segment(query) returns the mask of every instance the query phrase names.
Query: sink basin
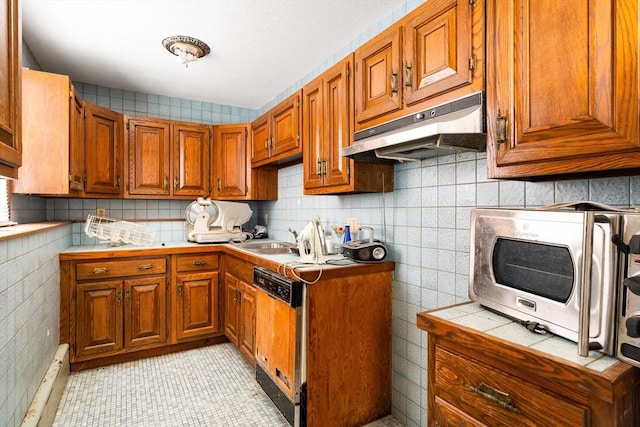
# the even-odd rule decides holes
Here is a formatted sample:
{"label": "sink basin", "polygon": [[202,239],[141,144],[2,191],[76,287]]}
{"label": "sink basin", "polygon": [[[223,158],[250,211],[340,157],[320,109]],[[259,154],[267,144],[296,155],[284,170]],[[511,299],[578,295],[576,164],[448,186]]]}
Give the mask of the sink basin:
{"label": "sink basin", "polygon": [[298,249],[296,245],[291,243],[283,242],[249,242],[247,243],[243,243],[239,245],[239,248],[260,254],[270,255],[277,254],[282,254],[297,253]]}

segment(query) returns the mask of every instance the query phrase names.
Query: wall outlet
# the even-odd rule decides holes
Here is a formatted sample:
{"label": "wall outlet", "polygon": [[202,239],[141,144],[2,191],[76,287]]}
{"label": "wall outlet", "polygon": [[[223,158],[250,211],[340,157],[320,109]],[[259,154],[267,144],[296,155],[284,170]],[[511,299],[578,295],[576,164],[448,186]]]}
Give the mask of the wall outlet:
{"label": "wall outlet", "polygon": [[350,227],[350,231],[352,235],[357,235],[358,231],[358,222],[356,217],[348,217],[347,220],[347,222]]}
{"label": "wall outlet", "polygon": [[96,216],[101,217],[106,217],[106,208],[102,207],[98,207],[96,210]]}

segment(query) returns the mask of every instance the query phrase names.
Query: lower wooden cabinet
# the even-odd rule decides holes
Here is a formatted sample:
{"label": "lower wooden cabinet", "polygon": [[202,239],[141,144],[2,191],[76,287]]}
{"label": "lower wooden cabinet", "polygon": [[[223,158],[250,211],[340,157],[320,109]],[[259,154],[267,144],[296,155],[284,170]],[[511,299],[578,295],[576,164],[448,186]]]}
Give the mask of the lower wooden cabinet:
{"label": "lower wooden cabinet", "polygon": [[167,320],[167,301],[166,290],[168,286],[166,275],[166,259],[162,258],[129,260],[121,264],[108,260],[101,260],[76,264],[75,275],[79,280],[73,291],[75,305],[71,303],[72,319],[75,330],[71,358],[73,362],[108,356],[128,351],[165,345],[168,341]]}
{"label": "lower wooden cabinet", "polygon": [[253,265],[228,256],[225,262],[225,273],[224,277],[225,289],[225,335],[240,351],[251,365],[255,367],[255,344],[256,310],[255,306],[256,292],[252,282]]}
{"label": "lower wooden cabinet", "polygon": [[172,289],[173,338],[173,342],[178,342],[207,337],[222,333],[219,303],[219,287],[218,254],[203,254],[191,255],[174,255],[175,269],[176,273]]}
{"label": "lower wooden cabinet", "polygon": [[171,254],[160,256],[114,256],[111,251],[111,258],[104,258],[105,254],[98,256],[88,253],[85,258],[79,257],[69,260],[61,260],[61,293],[60,342],[70,342],[72,370],[76,370],[199,346],[224,340],[219,268],[219,255],[215,253],[197,253]]}
{"label": "lower wooden cabinet", "polygon": [[[594,355],[579,359],[576,345],[556,337],[549,338],[557,341],[541,343],[545,338],[533,335],[522,326],[503,324],[503,334],[494,326],[501,323],[494,321],[488,334],[464,325],[481,325],[489,316],[498,317],[477,306],[468,305],[464,307],[455,306],[417,314],[418,327],[428,332],[427,377],[428,426],[485,426],[490,425],[513,426],[640,426],[640,409],[637,404],[640,388],[640,369],[608,357],[597,359]],[[560,356],[563,352],[570,351],[575,347],[575,357]],[[531,348],[520,343],[528,343],[536,348]],[[548,347],[550,352],[540,350]]]}

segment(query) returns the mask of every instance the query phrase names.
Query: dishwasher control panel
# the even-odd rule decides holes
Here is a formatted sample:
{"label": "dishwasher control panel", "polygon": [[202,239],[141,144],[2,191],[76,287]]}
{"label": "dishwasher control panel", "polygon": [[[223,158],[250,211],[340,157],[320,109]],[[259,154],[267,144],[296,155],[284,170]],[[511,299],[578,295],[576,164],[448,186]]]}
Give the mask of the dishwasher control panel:
{"label": "dishwasher control panel", "polygon": [[268,294],[294,308],[302,305],[302,291],[303,283],[260,266],[254,266],[254,285],[263,290]]}

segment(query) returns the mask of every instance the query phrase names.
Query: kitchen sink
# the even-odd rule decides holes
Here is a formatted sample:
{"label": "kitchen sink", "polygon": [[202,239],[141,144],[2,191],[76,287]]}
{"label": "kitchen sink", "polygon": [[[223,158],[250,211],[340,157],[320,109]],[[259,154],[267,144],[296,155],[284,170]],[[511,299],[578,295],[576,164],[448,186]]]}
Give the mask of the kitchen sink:
{"label": "kitchen sink", "polygon": [[246,243],[239,244],[239,248],[260,254],[268,255],[281,254],[297,253],[298,251],[297,245],[291,243],[283,242],[250,242]]}

